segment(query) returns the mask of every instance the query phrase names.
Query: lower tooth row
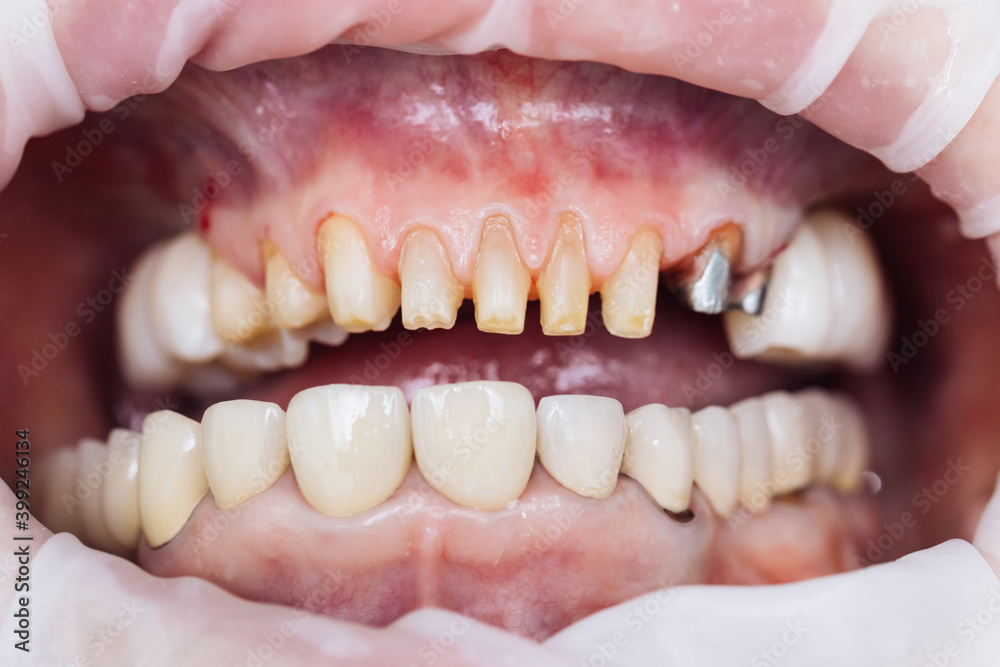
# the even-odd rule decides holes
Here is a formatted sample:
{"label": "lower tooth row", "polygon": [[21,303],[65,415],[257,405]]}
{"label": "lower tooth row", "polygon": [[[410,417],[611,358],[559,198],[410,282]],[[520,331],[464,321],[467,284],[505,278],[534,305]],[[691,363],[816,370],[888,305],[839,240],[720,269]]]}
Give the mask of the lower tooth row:
{"label": "lower tooth row", "polygon": [[483,381],[423,388],[414,393],[411,409],[399,388],[333,384],[304,390],[291,399],[287,413],[274,403],[246,400],[220,402],[207,409],[201,423],[170,411],[153,412],[145,418],[142,433],[113,429],[107,444],[87,439],[50,462],[44,518],[54,530],[71,530],[95,546],[120,553],[135,549],[141,529],[153,547],[168,543],[182,528],[201,499],[210,489],[219,508],[231,508],[266,490],[291,466],[304,499],[318,511],[333,517],[351,516],[384,502],[400,487],[413,459],[428,484],[456,504],[483,510],[498,510],[517,500],[527,485],[536,457],[558,483],[582,496],[605,499],[614,492],[620,472],[634,478],[666,511],[683,512],[689,508],[692,486],[696,483],[719,515],[760,512],[776,497],[822,482],[847,493],[857,487],[867,464],[868,439],[858,409],[844,398],[818,390],[771,393],[724,408],[712,405],[697,412],[652,403],[625,414],[617,400],[597,396],[567,395],[544,397],[536,409],[530,391],[516,383]]}

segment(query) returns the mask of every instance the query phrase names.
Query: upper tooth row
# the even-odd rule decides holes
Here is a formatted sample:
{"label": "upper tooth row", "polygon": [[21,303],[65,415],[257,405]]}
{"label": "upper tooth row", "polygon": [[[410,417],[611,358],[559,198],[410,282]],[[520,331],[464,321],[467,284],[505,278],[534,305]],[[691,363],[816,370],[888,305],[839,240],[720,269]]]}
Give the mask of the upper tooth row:
{"label": "upper tooth row", "polygon": [[169,410],[148,414],[141,434],[116,428],[106,444],[86,439],[77,450],[64,450],[53,464],[48,519],[56,529],[74,529],[101,548],[120,550],[135,548],[141,527],[151,545],[160,546],[175,536],[209,488],[219,508],[231,508],[270,487],[291,464],[302,495],[315,509],[332,516],[353,515],[387,500],[400,486],[414,458],[427,483],[456,504],[484,510],[500,509],[519,498],[526,486],[536,457],[557,482],[581,495],[602,499],[613,494],[620,471],[641,483],[662,508],[680,513],[689,507],[692,484],[697,483],[717,513],[727,516],[740,504],[752,514],[765,508],[772,498],[820,481],[845,491],[855,488],[867,463],[867,437],[857,409],[844,399],[815,389],[793,394],[778,392],[743,401],[728,408],[713,406],[697,412],[652,403],[625,414],[620,403],[610,398],[579,395],[548,396],[535,405],[529,390],[516,383],[483,381],[423,388],[415,392],[410,410],[399,388],[333,384],[304,390],[292,398],[286,412],[273,403],[245,400],[217,403],[206,410],[201,424]]}

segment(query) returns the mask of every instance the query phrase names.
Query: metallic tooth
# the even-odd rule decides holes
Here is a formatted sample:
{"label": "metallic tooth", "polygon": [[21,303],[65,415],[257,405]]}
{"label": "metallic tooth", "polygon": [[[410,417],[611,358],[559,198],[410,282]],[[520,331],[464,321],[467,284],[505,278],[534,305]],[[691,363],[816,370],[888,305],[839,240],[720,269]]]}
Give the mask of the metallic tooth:
{"label": "metallic tooth", "polygon": [[730,296],[733,282],[732,275],[732,263],[742,249],[742,232],[735,224],[729,223],[713,232],[707,243],[676,273],[671,278],[672,290],[680,301],[693,311],[708,314],[719,314],[729,309],[731,302]]}
{"label": "metallic tooth", "polygon": [[771,278],[772,266],[768,265],[767,267],[753,273],[735,279],[731,288],[729,302],[727,310],[732,311],[741,311],[752,316],[759,316],[763,310],[763,306]]}

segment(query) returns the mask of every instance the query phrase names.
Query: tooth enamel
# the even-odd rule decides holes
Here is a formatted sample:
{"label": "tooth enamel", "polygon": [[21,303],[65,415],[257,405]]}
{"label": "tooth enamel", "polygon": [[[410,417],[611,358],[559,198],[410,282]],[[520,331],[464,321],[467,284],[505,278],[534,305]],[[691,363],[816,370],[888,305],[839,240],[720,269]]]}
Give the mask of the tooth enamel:
{"label": "tooth enamel", "polygon": [[78,497],[82,502],[79,508],[85,544],[104,551],[120,552],[124,546],[118,543],[104,521],[103,506],[103,486],[111,466],[107,460],[107,447],[103,442],[90,438],[84,438],[79,444],[79,464],[76,488],[87,490]]}
{"label": "tooth enamel", "polygon": [[761,397],[771,445],[771,477],[777,489],[774,495],[783,495],[806,487],[812,479],[813,462],[805,450],[805,444],[810,435],[810,417],[804,405],[786,392],[774,392]]}
{"label": "tooth enamel", "polygon": [[329,309],[325,295],[314,291],[296,275],[287,259],[272,243],[265,242],[263,249],[265,260],[265,291],[267,302],[274,308],[271,317],[272,323],[277,327],[285,329],[299,329],[312,323],[329,317]]}
{"label": "tooth enamel", "polygon": [[601,289],[602,315],[606,329],[614,335],[627,338],[639,338],[647,336],[651,333],[655,314],[657,285],[659,278],[659,262],[664,248],[659,233],[650,228],[643,228],[636,233],[625,258],[612,276]]}
{"label": "tooth enamel", "polygon": [[693,442],[692,419],[690,411],[684,408],[669,408],[661,404],[650,404],[629,412],[626,416],[628,431],[621,472],[631,477],[640,483],[662,508],[677,513],[688,510],[693,479]]}
{"label": "tooth enamel", "polygon": [[855,491],[859,488],[868,465],[870,453],[870,438],[863,418],[858,408],[848,400],[841,396],[831,396],[830,400],[835,404],[834,420],[841,425],[843,432],[841,438],[837,464],[829,480],[837,490],[847,493]]}
{"label": "tooth enamel", "polygon": [[735,420],[728,410],[717,406],[709,406],[692,415],[694,480],[709,501],[716,513],[723,516],[729,515],[736,505],[738,498],[740,475],[740,449],[739,436]]}
{"label": "tooth enamel", "polygon": [[383,331],[388,327],[400,306],[400,286],[394,280],[377,272],[363,236],[357,226],[345,216],[334,215],[323,223],[319,231],[319,254],[323,259],[328,305],[334,321],[348,332]]}
{"label": "tooth enamel", "polygon": [[233,267],[219,255],[215,255],[212,262],[211,273],[211,317],[214,330],[227,346],[238,345],[252,339],[269,325],[269,321],[264,292],[255,285],[242,273]]}
{"label": "tooth enamel", "polygon": [[536,282],[536,286],[540,303],[542,330],[547,335],[579,335],[585,332],[589,297],[591,288],[590,273],[586,263],[582,228],[578,220],[574,218],[563,223],[556,238],[548,262]]}
{"label": "tooth enamel", "polygon": [[315,509],[330,516],[343,517],[359,513],[388,499],[401,484],[409,468],[412,455],[409,417],[403,392],[396,387],[378,387],[342,384],[316,387],[299,392],[289,403],[287,423],[288,444],[293,468],[302,495]]}
{"label": "tooth enamel", "polygon": [[477,326],[481,331],[508,334],[518,334],[523,331],[527,300],[531,285],[530,274],[521,262],[509,224],[505,219],[496,217],[487,220],[483,233],[472,285],[472,290]]}
{"label": "tooth enamel", "polygon": [[160,345],[176,358],[189,362],[203,362],[211,360],[223,351],[223,343],[212,326],[210,294],[212,251],[204,240],[195,232],[189,232],[172,240],[164,247],[152,281],[150,310],[155,334]]}
{"label": "tooth enamel", "polygon": [[537,451],[540,462],[557,482],[580,495],[595,498],[607,498],[614,492],[623,455],[627,430],[623,408],[617,400],[597,396],[564,395],[541,398],[537,411]]}
{"label": "tooth enamel", "polygon": [[214,404],[205,410],[201,426],[201,448],[206,476],[218,507],[223,510],[234,507],[269,488],[289,466],[289,455],[285,437],[285,412],[274,403],[250,400],[234,400]]}
{"label": "tooth enamel", "polygon": [[464,291],[452,270],[448,256],[436,233],[428,229],[417,229],[408,235],[401,250],[399,272],[401,284],[402,322],[406,329],[419,329],[452,328],[463,299]]}
{"label": "tooth enamel", "polygon": [[762,510],[769,504],[772,472],[770,436],[763,404],[760,399],[750,398],[735,404],[728,408],[736,422],[741,448],[741,470],[739,486],[739,496],[741,504],[749,510],[755,512]]}
{"label": "tooth enamel", "polygon": [[139,507],[142,529],[150,545],[155,548],[169,542],[181,530],[200,500],[209,490],[201,450],[201,427],[199,423],[172,411],[163,410],[151,413],[144,418],[139,455]]}
{"label": "tooth enamel", "polygon": [[104,521],[115,540],[129,550],[134,550],[138,545],[140,534],[140,527],[138,487],[138,460],[140,444],[140,433],[125,429],[113,429],[109,434],[107,448],[107,459],[111,466],[111,471],[103,485],[103,515]]}
{"label": "tooth enamel", "polygon": [[536,448],[536,411],[531,393],[523,385],[507,382],[480,381],[421,388],[414,393],[411,407],[414,451],[418,467],[428,484],[458,505],[486,510],[500,509],[520,497],[526,486],[533,467]]}
{"label": "tooth enamel", "polygon": [[279,329],[264,333],[253,340],[241,345],[228,348],[221,358],[221,362],[229,367],[240,371],[261,372],[269,372],[302,366],[308,358],[308,340],[299,334],[302,330],[293,330]]}

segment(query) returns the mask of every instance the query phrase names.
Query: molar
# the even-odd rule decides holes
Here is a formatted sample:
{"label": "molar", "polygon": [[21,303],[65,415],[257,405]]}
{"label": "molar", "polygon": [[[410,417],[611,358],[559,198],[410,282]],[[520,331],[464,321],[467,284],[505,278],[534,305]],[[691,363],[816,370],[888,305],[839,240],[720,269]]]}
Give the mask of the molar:
{"label": "molar", "polygon": [[627,338],[639,338],[648,336],[652,330],[656,307],[656,296],[659,277],[659,264],[663,249],[662,239],[656,230],[646,227],[638,231],[632,241],[625,258],[608,281],[601,288],[603,322],[607,330],[614,335]]}
{"label": "molar", "polygon": [[295,274],[290,263],[272,242],[265,241],[262,247],[262,252],[265,262],[265,287],[266,301],[273,307],[271,319],[274,326],[286,329],[298,329],[329,316],[329,309],[325,295],[314,291]]}
{"label": "molar", "polygon": [[507,334],[518,334],[523,331],[527,301],[531,286],[531,276],[520,259],[509,223],[502,217],[493,217],[486,221],[484,228],[472,285],[472,290],[477,326],[482,331]]}
{"label": "molar", "polygon": [[663,509],[678,513],[689,509],[693,475],[693,436],[691,412],[685,408],[670,408],[661,404],[650,404],[633,410],[626,415],[628,434],[621,471],[639,482]]}
{"label": "molar", "polygon": [[462,303],[464,292],[453,271],[446,251],[436,233],[429,229],[416,229],[408,235],[402,246],[399,265],[399,273],[401,285],[402,317],[403,326],[408,329],[433,329],[440,328],[449,329],[454,326],[458,310]]}
{"label": "molar", "polygon": [[547,335],[579,335],[584,333],[587,319],[588,304],[591,287],[590,272],[586,262],[583,232],[579,220],[572,216],[560,226],[547,263],[536,282],[540,305],[542,330]]}
{"label": "molar", "polygon": [[126,429],[112,429],[107,440],[108,460],[112,467],[103,487],[103,511],[104,521],[114,538],[128,550],[134,550],[138,545],[141,529],[139,510],[138,465],[140,442],[140,433]]}
{"label": "molar", "polygon": [[228,346],[237,345],[252,339],[269,326],[269,319],[266,314],[266,298],[264,292],[250,281],[244,274],[233,267],[217,253],[213,258],[211,269],[211,315],[213,327],[216,333]]}
{"label": "molar", "polygon": [[705,495],[717,514],[727,517],[735,507],[738,499],[741,464],[739,434],[735,420],[727,409],[716,406],[710,406],[693,414],[692,423],[694,438],[693,456],[694,466],[694,480]]}

